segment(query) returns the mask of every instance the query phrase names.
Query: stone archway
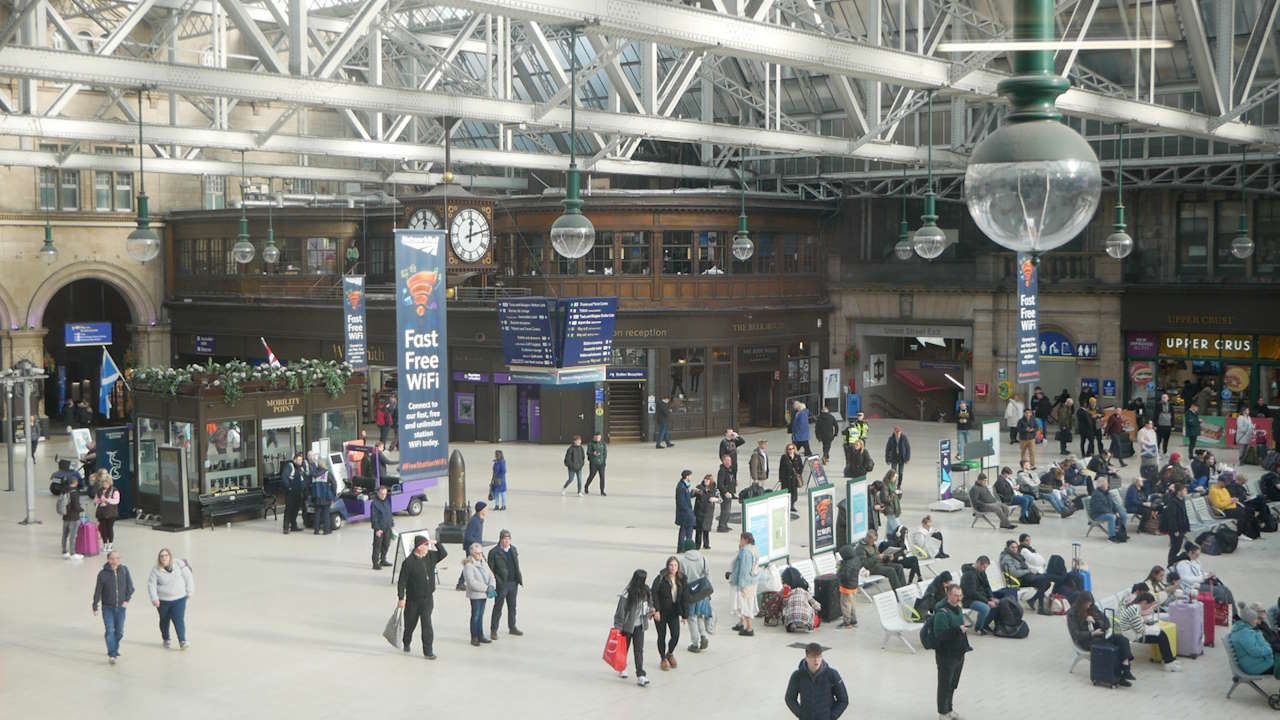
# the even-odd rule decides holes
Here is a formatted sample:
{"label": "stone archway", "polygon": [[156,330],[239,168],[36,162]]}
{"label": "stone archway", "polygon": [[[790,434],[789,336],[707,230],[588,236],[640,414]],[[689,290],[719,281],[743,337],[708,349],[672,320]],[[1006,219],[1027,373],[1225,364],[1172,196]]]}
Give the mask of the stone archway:
{"label": "stone archway", "polygon": [[118,291],[126,299],[134,324],[153,327],[159,320],[157,305],[139,279],[120,268],[106,264],[86,261],[71,264],[61,268],[44,280],[33,295],[26,312],[26,328],[31,329],[42,328],[45,309],[56,293],[65,286],[78,280],[91,279],[103,281]]}
{"label": "stone archway", "polygon": [[20,329],[21,325],[21,317],[20,312],[12,297],[4,286],[0,284],[0,332]]}

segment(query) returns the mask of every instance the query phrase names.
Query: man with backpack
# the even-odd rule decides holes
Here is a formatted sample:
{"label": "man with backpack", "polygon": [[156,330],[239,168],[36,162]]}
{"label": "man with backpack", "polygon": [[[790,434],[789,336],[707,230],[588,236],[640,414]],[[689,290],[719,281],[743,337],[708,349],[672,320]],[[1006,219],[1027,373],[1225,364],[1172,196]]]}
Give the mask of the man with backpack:
{"label": "man with backpack", "polygon": [[921,642],[927,649],[934,649],[937,672],[937,684],[936,703],[939,720],[958,720],[959,716],[953,710],[953,695],[958,686],[963,668],[965,653],[972,650],[967,638],[969,627],[965,622],[961,604],[963,593],[958,584],[948,587],[947,598],[936,606],[931,619],[922,630]]}

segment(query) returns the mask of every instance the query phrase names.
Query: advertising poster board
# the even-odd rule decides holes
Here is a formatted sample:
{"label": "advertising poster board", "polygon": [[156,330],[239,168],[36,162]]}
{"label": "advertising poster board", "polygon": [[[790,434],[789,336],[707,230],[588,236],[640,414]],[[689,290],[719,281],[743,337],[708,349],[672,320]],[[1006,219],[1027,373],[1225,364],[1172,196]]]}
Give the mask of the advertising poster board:
{"label": "advertising poster board", "polygon": [[947,499],[951,498],[952,479],[951,474],[951,443],[950,439],[943,439],[939,441],[939,474],[938,487],[939,499]]}
{"label": "advertising poster board", "polygon": [[419,230],[397,229],[395,233],[395,251],[397,274],[396,312],[400,459],[399,469],[402,482],[441,477],[447,473],[448,457],[448,373],[444,232],[439,230]]}
{"label": "advertising poster board", "polygon": [[[1255,432],[1259,430],[1263,431],[1266,435],[1266,443],[1261,455],[1265,455],[1265,448],[1273,447],[1273,421],[1271,418],[1259,417],[1251,417]],[[1227,419],[1226,426],[1226,434],[1227,446],[1232,447],[1240,447],[1236,440],[1236,415]]]}
{"label": "advertising poster board", "polygon": [[1017,293],[1018,307],[1017,382],[1022,383],[1034,383],[1040,381],[1039,360],[1038,301],[1038,287],[1037,266],[1031,255],[1020,252],[1017,257],[1018,270],[1017,279]]}
{"label": "advertising poster board", "polygon": [[92,441],[92,432],[87,428],[73,428],[71,431],[71,438],[77,457],[82,457],[89,452],[89,446]]}
{"label": "advertising poster board", "polygon": [[865,537],[870,525],[870,511],[868,494],[871,482],[867,480],[857,480],[851,479],[846,482],[847,504],[849,515],[847,526],[849,537],[843,538],[843,543],[851,545],[857,538]]}
{"label": "advertising poster board", "polygon": [[822,392],[824,405],[826,405],[826,401],[832,399],[839,400],[842,389],[841,378],[841,371],[838,367],[833,369],[824,369],[822,372]]}
{"label": "advertising poster board", "polygon": [[342,301],[344,312],[344,337],[345,343],[344,356],[345,362],[351,366],[354,371],[363,372],[368,370],[367,353],[367,341],[365,303],[365,277],[360,275],[343,275],[343,288]]}
{"label": "advertising poster board", "polygon": [[992,454],[985,456],[982,461],[982,468],[985,470],[997,467],[999,458],[1001,437],[1006,433],[1001,432],[1001,420],[988,420],[981,423],[981,440],[990,442],[992,447]]}
{"label": "advertising poster board", "polygon": [[778,491],[751,498],[743,503],[743,527],[753,535],[759,556],[759,564],[763,566],[780,559],[789,558],[790,530],[789,514],[790,496],[788,492]]}
{"label": "advertising poster board", "polygon": [[403,565],[403,561],[413,552],[413,543],[416,536],[421,535],[430,539],[434,539],[430,528],[420,528],[422,529],[402,530],[395,538],[395,549],[391,577],[391,584],[395,584],[398,573]]}
{"label": "advertising poster board", "polygon": [[835,530],[836,498],[836,489],[834,485],[825,484],[809,488],[808,492],[809,500],[809,528],[810,556],[834,551],[837,543]]}
{"label": "advertising poster board", "polygon": [[[1208,416],[1202,415],[1200,419],[1201,423],[1201,433],[1198,438],[1197,447],[1218,448],[1227,447],[1227,418],[1216,416]],[[1188,445],[1187,439],[1184,433],[1183,438],[1183,444]]]}
{"label": "advertising poster board", "polygon": [[97,468],[105,469],[110,473],[114,486],[120,490],[120,500],[118,509],[119,517],[124,518],[131,517],[133,513],[133,477],[130,429],[126,425],[117,427],[104,427],[96,429],[95,451]]}
{"label": "advertising poster board", "polygon": [[826,485],[830,483],[819,455],[813,455],[805,459],[805,464],[809,471],[809,476],[807,485],[818,486]]}

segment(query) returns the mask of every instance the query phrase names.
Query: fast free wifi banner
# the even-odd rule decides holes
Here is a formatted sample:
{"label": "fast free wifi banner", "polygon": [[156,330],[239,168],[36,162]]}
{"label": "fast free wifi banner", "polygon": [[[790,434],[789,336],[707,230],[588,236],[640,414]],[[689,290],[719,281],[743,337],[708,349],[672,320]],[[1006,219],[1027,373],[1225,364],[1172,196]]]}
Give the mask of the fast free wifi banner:
{"label": "fast free wifi banner", "polygon": [[396,229],[395,234],[396,280],[396,310],[400,461],[399,468],[402,482],[445,476],[448,470],[448,384],[445,255],[445,232],[440,230]]}
{"label": "fast free wifi banner", "polygon": [[344,312],[344,358],[354,371],[360,372],[368,371],[365,305],[365,289],[364,276],[349,276],[343,276],[343,290],[342,301]]}

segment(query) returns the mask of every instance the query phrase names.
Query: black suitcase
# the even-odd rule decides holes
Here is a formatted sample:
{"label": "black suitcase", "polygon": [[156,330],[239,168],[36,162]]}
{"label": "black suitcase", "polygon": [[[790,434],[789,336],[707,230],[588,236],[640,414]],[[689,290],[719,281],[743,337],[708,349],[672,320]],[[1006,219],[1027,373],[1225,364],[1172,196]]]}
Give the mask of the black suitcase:
{"label": "black suitcase", "polygon": [[1108,687],[1115,687],[1119,684],[1121,669],[1121,659],[1118,649],[1110,643],[1096,642],[1092,645],[1090,656],[1090,677],[1093,685],[1104,685]]}
{"label": "black suitcase", "polygon": [[840,619],[841,615],[840,600],[840,586],[837,574],[832,573],[816,577],[814,583],[814,597],[821,605],[820,615],[823,621],[830,622]]}

